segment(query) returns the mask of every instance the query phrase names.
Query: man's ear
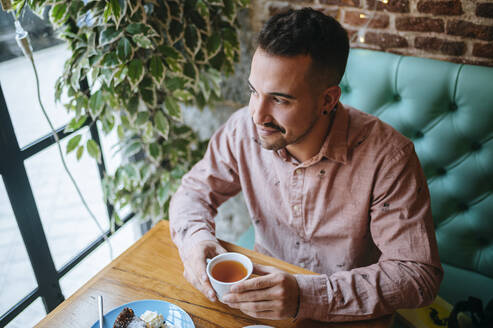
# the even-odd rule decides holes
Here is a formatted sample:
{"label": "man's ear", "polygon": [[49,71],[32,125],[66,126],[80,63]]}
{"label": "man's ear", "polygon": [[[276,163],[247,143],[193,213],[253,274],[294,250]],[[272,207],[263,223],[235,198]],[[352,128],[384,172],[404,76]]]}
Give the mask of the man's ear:
{"label": "man's ear", "polygon": [[327,88],[324,92],[323,111],[325,111],[329,112],[335,107],[338,102],[341,95],[341,91],[340,86],[337,85]]}

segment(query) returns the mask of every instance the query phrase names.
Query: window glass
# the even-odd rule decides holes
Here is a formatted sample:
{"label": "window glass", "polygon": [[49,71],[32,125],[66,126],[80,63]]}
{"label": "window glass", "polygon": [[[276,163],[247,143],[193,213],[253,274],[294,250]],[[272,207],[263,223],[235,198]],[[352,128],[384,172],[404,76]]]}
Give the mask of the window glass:
{"label": "window glass", "polygon": [[[16,42],[13,16],[0,10],[0,82],[18,141],[20,146],[23,147],[46,134],[49,133],[49,126],[45,120],[38,103],[35,78],[31,63],[22,53]],[[54,87],[56,79],[62,74],[65,60],[69,57],[70,52],[61,40],[57,40],[45,13],[43,19],[25,9],[20,21],[24,29],[29,32],[34,50],[34,61],[36,65],[40,82],[40,92],[44,106],[56,128],[68,123],[69,117],[62,104],[55,104],[54,97]]]}
{"label": "window glass", "polygon": [[[106,243],[103,243],[89,255],[70,271],[60,279],[60,285],[65,298],[69,297],[78,289],[108,264],[111,262],[108,247]],[[140,231],[138,225],[141,222],[136,219],[133,219],[128,222],[109,238],[112,246],[114,259],[133,244],[140,236]]]}
{"label": "window glass", "polygon": [[41,298],[38,298],[32,303],[17,316],[8,324],[4,327],[9,328],[20,328],[33,327],[42,319],[47,315],[46,311],[42,302]]}
{"label": "window glass", "polygon": [[27,252],[17,225],[6,191],[3,181],[0,177],[0,316],[8,310],[23,298],[30,292],[35,289],[37,285]]}
{"label": "window glass", "polygon": [[[25,165],[39,212],[56,268],[59,269],[100,235],[100,232],[81,202],[69,178],[64,170],[55,144],[26,160]],[[67,164],[80,188],[90,208],[105,232],[109,226],[106,206],[104,202],[100,179],[96,161],[85,152],[81,160],[77,161],[74,152],[65,156]],[[60,142],[64,153],[68,142],[70,136]],[[83,141],[89,134],[89,128],[82,129]]]}

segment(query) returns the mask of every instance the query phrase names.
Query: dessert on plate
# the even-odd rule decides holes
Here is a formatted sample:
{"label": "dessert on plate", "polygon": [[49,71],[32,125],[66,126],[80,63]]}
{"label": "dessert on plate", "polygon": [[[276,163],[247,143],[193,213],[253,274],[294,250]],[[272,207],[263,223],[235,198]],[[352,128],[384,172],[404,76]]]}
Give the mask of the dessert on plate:
{"label": "dessert on plate", "polygon": [[145,321],[136,316],[134,312],[131,308],[125,307],[119,314],[116,319],[114,323],[113,328],[147,328],[147,325]]}
{"label": "dessert on plate", "polygon": [[172,326],[166,325],[165,321],[162,315],[152,311],[147,311],[139,318],[134,312],[131,308],[125,307],[119,314],[116,319],[114,323],[113,328],[167,328]]}

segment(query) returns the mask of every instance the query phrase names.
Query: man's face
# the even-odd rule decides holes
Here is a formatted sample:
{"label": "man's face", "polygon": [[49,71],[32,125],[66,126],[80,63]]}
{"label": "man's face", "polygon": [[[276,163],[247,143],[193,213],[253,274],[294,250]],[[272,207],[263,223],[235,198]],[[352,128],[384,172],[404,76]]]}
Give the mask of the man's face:
{"label": "man's face", "polygon": [[285,57],[270,55],[258,47],[253,57],[250,75],[248,82],[251,94],[249,104],[250,113],[255,124],[262,146],[267,149],[275,150],[302,142],[308,138],[322,111],[323,99],[320,86],[315,86],[311,81],[309,74],[312,61],[308,55],[301,55],[293,57]]}

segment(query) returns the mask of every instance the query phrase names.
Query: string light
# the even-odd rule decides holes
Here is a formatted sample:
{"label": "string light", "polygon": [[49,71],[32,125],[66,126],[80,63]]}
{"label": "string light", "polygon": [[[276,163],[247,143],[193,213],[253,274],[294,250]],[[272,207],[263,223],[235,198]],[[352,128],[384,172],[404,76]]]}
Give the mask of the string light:
{"label": "string light", "polygon": [[365,39],[364,30],[359,30],[358,33],[358,39],[360,43],[364,43],[365,41]]}
{"label": "string light", "polygon": [[[372,20],[374,19],[376,6],[373,8],[369,10],[372,10],[371,14],[369,15],[362,13],[359,14],[360,19],[367,19],[365,24],[364,25],[358,32],[356,36],[359,43],[365,43],[365,33],[367,28]],[[384,4],[388,4],[389,0],[377,0]]]}

